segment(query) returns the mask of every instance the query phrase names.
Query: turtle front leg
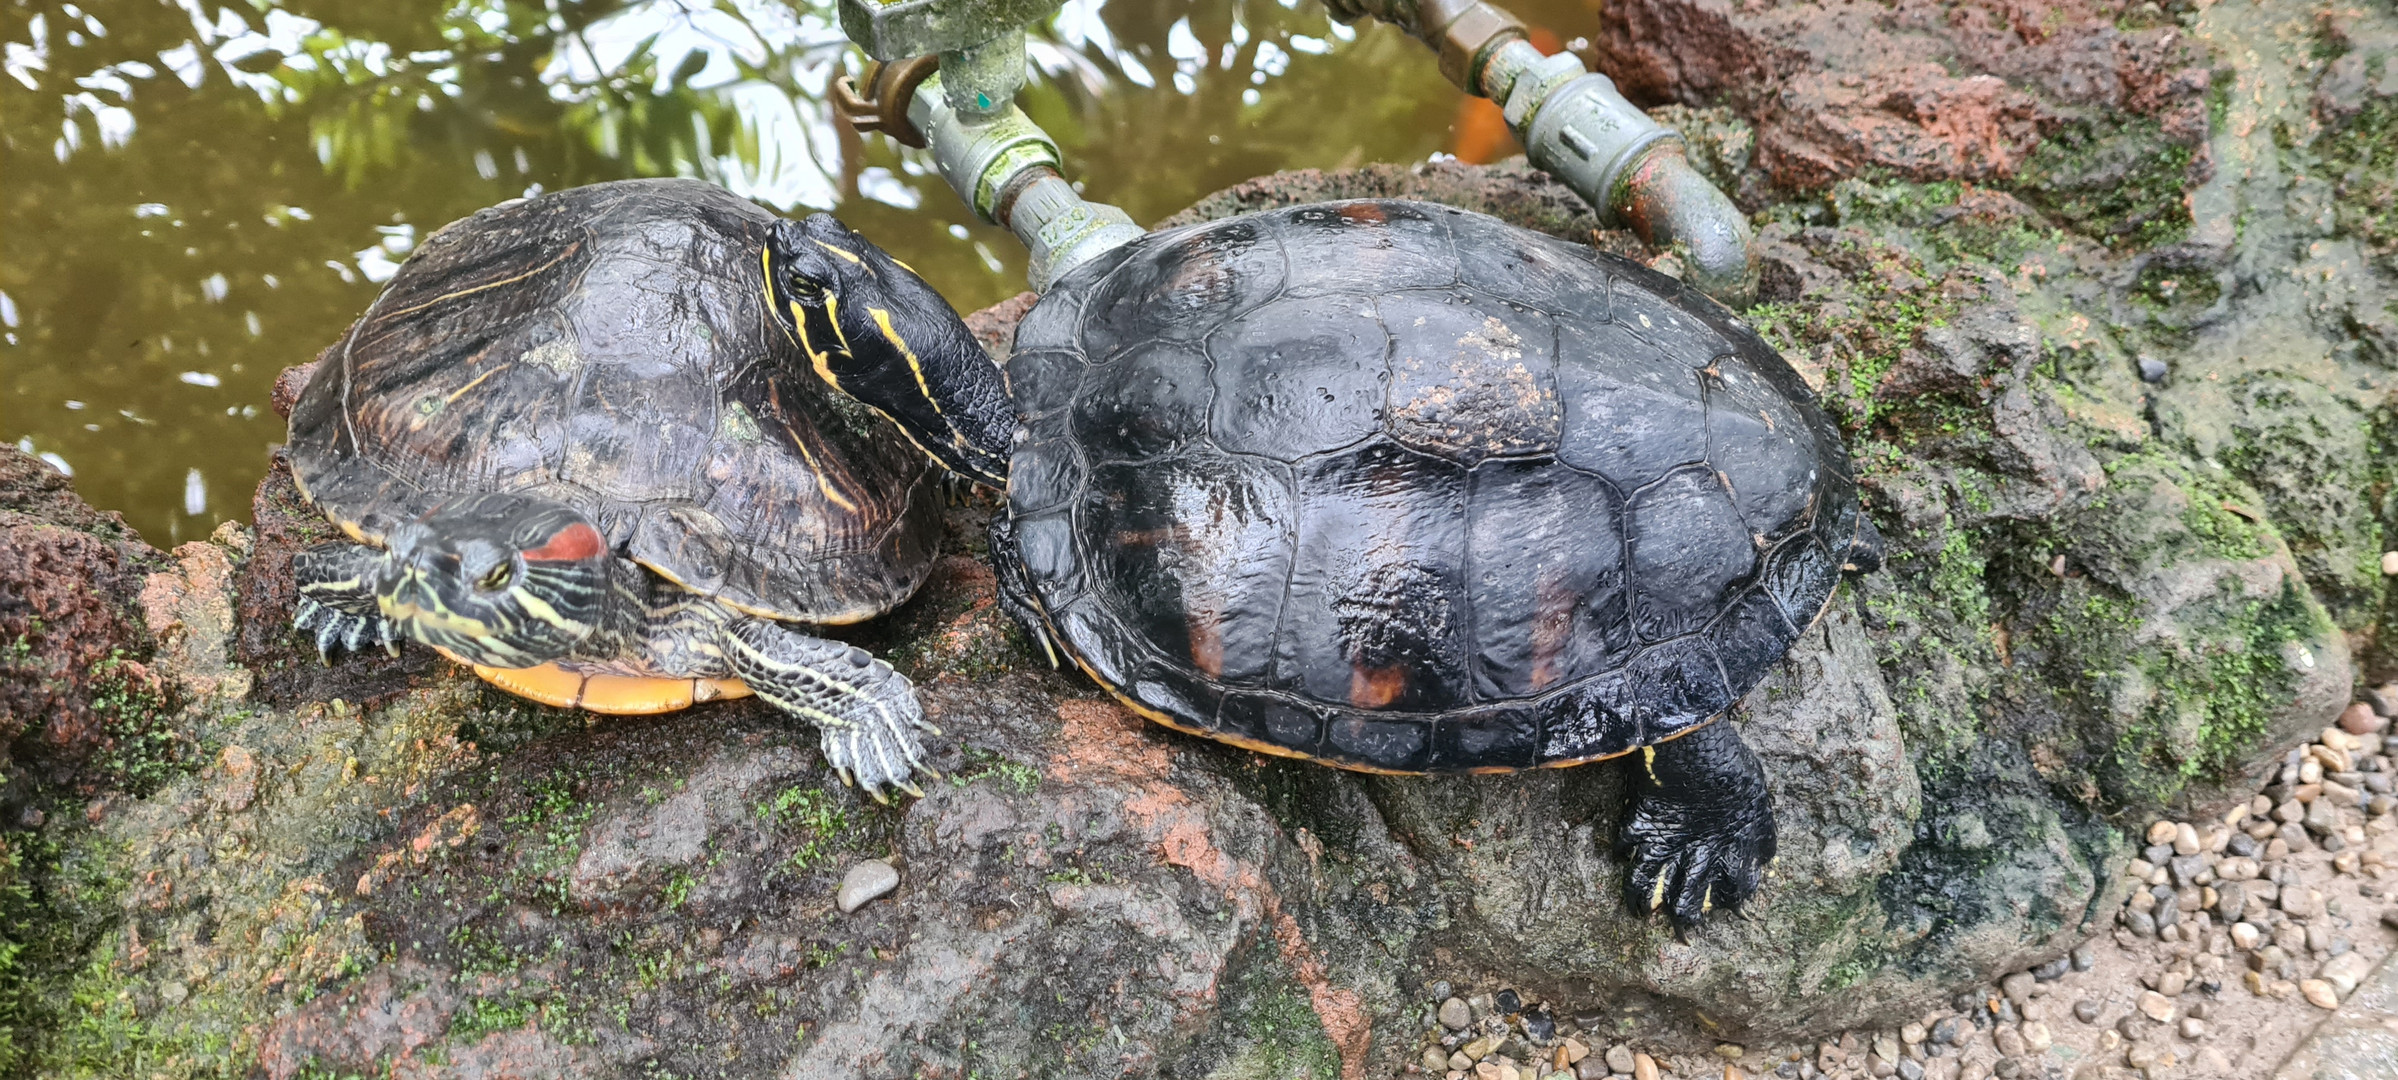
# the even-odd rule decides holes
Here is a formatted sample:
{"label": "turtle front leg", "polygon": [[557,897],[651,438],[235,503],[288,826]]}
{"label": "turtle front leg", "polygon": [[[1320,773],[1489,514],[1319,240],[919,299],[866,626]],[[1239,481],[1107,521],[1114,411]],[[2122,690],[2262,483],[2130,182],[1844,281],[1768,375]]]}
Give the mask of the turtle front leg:
{"label": "turtle front leg", "polygon": [[940,734],[925,718],[910,680],[863,649],[806,634],[766,619],[742,618],[726,627],[724,652],[735,673],[760,697],[779,709],[818,726],[826,759],[842,776],[880,801],[888,801],[883,790],[889,786],[921,797],[922,791],[908,779],[916,769],[931,775],[917,731]]}
{"label": "turtle front leg", "polygon": [[1735,909],[1753,894],[1776,850],[1776,829],[1762,765],[1728,720],[1719,719],[1672,740],[1642,749],[1632,758],[1634,800],[1616,847],[1633,861],[1626,883],[1627,900],[1637,913],[1666,912],[1679,930],[1698,924],[1711,908]]}
{"label": "turtle front leg", "polygon": [[1062,667],[1064,654],[1031,598],[1032,592],[1008,510],[1003,506],[992,518],[988,527],[989,553],[996,577],[998,605],[1042,651],[1051,668]]}
{"label": "turtle front leg", "polygon": [[374,587],[389,557],[383,550],[355,543],[337,542],[315,546],[293,555],[292,572],[300,595],[296,604],[293,626],[302,631],[313,631],[321,661],[328,663],[335,648],[355,652],[371,640],[396,657],[398,636],[392,623],[381,614]]}

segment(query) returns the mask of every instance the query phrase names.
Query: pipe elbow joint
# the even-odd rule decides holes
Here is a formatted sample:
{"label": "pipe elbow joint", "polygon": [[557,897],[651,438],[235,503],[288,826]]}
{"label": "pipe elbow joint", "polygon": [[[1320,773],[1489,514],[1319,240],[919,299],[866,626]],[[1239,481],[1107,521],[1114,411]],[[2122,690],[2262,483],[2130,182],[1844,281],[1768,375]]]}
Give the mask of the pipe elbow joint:
{"label": "pipe elbow joint", "polygon": [[1752,232],[1746,215],[1723,193],[1694,169],[1678,141],[1657,143],[1626,174],[1617,213],[1653,250],[1676,250],[1684,261],[1685,281],[1719,302],[1738,310],[1754,300],[1758,272],[1751,248]]}

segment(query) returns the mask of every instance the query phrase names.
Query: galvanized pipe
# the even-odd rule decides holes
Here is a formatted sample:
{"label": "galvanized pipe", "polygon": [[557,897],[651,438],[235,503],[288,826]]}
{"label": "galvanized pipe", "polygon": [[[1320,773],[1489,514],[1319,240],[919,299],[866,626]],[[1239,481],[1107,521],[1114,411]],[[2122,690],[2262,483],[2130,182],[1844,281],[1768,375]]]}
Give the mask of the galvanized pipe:
{"label": "galvanized pipe", "polygon": [[1326,0],[1331,13],[1347,22],[1370,16],[1402,28],[1438,50],[1442,73],[1463,90],[1501,103],[1506,120],[1534,165],[1558,177],[1595,209],[1605,223],[1627,225],[1653,249],[1680,251],[1687,281],[1718,300],[1738,307],[1754,296],[1755,275],[1747,216],[1689,164],[1680,134],[1655,122],[1621,95],[1607,76],[1588,71],[1571,55],[1544,57],[1526,41],[1522,23],[1483,0]]}

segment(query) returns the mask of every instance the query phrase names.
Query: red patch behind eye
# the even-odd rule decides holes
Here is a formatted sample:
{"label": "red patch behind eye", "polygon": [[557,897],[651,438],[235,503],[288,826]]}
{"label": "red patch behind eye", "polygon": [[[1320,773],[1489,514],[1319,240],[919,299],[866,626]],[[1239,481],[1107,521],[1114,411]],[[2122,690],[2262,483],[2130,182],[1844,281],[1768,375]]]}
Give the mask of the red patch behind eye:
{"label": "red patch behind eye", "polygon": [[525,551],[524,556],[529,561],[580,561],[595,557],[604,550],[604,540],[590,524],[576,522],[559,531],[540,547]]}

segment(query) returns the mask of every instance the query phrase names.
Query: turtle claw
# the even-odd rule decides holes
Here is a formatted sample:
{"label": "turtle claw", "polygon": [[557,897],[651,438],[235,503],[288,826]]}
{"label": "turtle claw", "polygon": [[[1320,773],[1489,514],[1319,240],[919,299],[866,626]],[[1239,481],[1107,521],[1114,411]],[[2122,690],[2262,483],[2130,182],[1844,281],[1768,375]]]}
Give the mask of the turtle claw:
{"label": "turtle claw", "polygon": [[1677,940],[1686,940],[1685,930],[1702,924],[1711,913],[1735,911],[1754,894],[1762,880],[1763,865],[1774,847],[1772,817],[1709,821],[1652,794],[1637,806],[1617,847],[1633,861],[1626,883],[1627,899],[1634,909],[1645,915],[1662,912],[1671,920]]}
{"label": "turtle claw", "polygon": [[348,612],[303,596],[296,603],[293,625],[296,630],[311,631],[321,664],[330,665],[336,652],[358,652],[371,640],[395,658],[399,651],[391,622],[378,615],[364,615]]}

